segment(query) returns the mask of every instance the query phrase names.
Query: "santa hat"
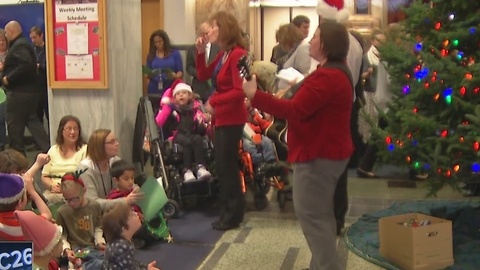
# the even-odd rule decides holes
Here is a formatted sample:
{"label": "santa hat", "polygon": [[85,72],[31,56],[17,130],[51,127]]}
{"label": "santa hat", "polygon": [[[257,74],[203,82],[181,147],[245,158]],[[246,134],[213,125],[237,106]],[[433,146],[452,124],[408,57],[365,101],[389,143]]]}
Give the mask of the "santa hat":
{"label": "santa hat", "polygon": [[191,93],[193,92],[191,86],[185,83],[178,83],[173,89],[173,97],[180,91],[184,90],[185,91],[189,91]]}
{"label": "santa hat", "polygon": [[344,0],[319,0],[316,9],[319,16],[324,19],[328,20],[332,20],[336,21],[340,23],[344,23],[348,20],[349,16],[349,11],[344,8]]}
{"label": "santa hat", "polygon": [[10,204],[19,201],[24,195],[25,191],[25,187],[23,179],[18,175],[0,173],[0,204]]}
{"label": "santa hat", "polygon": [[161,99],[160,104],[161,106],[169,104],[171,99],[172,97],[173,99],[174,95],[173,93],[176,86],[181,83],[184,83],[184,81],[180,79],[176,79],[172,84],[171,87],[166,90],[163,95]]}
{"label": "santa hat", "polygon": [[44,256],[52,252],[54,248],[58,243],[62,236],[62,227],[52,223],[46,220],[41,216],[38,215],[31,211],[25,210],[27,211],[15,211],[16,218],[19,220],[22,230],[25,239],[33,241],[34,250],[34,254],[38,256]]}

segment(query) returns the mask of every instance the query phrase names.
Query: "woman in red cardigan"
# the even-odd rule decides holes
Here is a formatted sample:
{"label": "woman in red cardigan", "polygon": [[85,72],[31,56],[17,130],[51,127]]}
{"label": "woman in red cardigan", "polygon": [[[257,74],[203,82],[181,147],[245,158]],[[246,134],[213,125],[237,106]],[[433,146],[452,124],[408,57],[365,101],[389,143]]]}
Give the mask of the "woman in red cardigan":
{"label": "woman in red cardigan", "polygon": [[349,37],[345,26],[332,21],[325,21],[320,24],[310,42],[310,55],[320,63],[316,70],[304,79],[292,99],[280,99],[270,94],[257,90],[255,75],[251,82],[245,82],[243,87],[247,97],[251,99],[252,106],[274,116],[288,120],[288,161],[293,163],[293,198],[296,214],[312,254],[309,270],[317,270],[322,269],[335,270],[342,269],[336,253],[336,225],[333,202],[334,192],[339,178],[345,168],[352,153],[353,149],[350,133],[350,118],[353,96],[353,88],[346,60],[349,47]]}
{"label": "woman in red cardigan", "polygon": [[[238,155],[238,149],[244,125],[247,119],[247,114],[242,86],[243,80],[240,75],[237,65],[240,58],[247,54],[245,42],[238,22],[234,16],[223,11],[214,14],[209,20],[211,25],[207,37],[199,37],[196,42],[197,53],[196,60],[197,77],[201,80],[212,79],[213,92],[205,106],[206,110],[213,116],[214,128],[214,151],[216,172],[220,182],[220,219],[212,224],[213,228],[217,230],[227,230],[235,228],[243,221],[245,206],[245,197],[242,191],[239,172]],[[208,42],[218,44],[222,50],[210,65],[206,66],[205,57],[206,46]]]}

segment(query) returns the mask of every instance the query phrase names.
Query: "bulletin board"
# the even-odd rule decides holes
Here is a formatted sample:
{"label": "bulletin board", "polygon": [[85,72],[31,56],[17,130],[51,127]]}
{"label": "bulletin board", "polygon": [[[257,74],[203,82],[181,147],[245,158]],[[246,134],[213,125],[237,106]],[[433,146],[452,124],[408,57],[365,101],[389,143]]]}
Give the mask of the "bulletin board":
{"label": "bulletin board", "polygon": [[105,9],[105,0],[45,0],[46,20],[46,32],[48,39],[47,45],[48,53],[49,86],[53,89],[108,89],[108,66]]}

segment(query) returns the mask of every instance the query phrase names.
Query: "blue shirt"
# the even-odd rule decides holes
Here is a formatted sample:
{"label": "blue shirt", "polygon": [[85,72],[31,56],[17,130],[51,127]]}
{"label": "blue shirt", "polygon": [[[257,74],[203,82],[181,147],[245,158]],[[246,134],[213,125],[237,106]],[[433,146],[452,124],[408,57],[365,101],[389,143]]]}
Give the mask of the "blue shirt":
{"label": "blue shirt", "polygon": [[[151,60],[147,60],[147,66],[151,69],[161,69],[168,68],[175,72],[183,71],[183,65],[181,56],[179,50],[172,50],[172,53],[167,56],[160,58],[156,56]],[[148,94],[163,94],[163,92],[171,86],[174,80],[168,78],[167,73],[162,73],[150,79],[148,86]],[[160,75],[162,80],[163,84],[162,90],[159,88]]]}

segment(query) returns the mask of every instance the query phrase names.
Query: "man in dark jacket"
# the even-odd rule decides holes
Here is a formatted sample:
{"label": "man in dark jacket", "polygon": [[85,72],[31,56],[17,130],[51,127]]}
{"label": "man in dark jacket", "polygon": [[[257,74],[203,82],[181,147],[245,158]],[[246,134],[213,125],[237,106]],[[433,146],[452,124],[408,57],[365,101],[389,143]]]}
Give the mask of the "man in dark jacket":
{"label": "man in dark jacket", "polygon": [[37,114],[39,119],[43,123],[44,115],[49,122],[48,97],[47,79],[46,64],[46,47],[44,39],[44,34],[42,29],[37,26],[33,26],[30,30],[29,36],[34,46],[34,50],[36,58],[38,79],[37,83],[40,91],[41,91],[41,98],[37,110]]}
{"label": "man in dark jacket", "polygon": [[[197,78],[196,65],[196,48],[194,44],[193,46],[189,48],[187,52],[186,67],[186,72],[192,76],[192,85],[193,92],[198,94],[202,100],[203,103],[206,103],[211,94],[213,89],[209,81],[201,81]],[[219,46],[209,43],[207,43],[206,58],[207,65],[211,63],[215,58],[219,51]],[[206,35],[210,26],[208,23],[204,22],[199,27],[197,34],[199,36]]]}
{"label": "man in dark jacket", "polygon": [[43,152],[47,152],[49,148],[49,138],[43,126],[37,116],[37,110],[41,94],[36,83],[37,81],[37,63],[33,47],[23,35],[21,25],[16,21],[11,21],[5,25],[6,37],[9,42],[10,46],[6,56],[1,80],[7,95],[6,102],[6,110],[7,128],[10,140],[10,147],[24,154],[25,154],[24,143],[23,138],[26,125],[34,139]]}

